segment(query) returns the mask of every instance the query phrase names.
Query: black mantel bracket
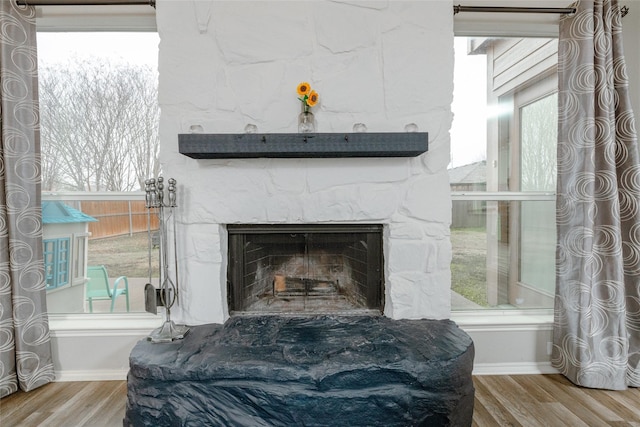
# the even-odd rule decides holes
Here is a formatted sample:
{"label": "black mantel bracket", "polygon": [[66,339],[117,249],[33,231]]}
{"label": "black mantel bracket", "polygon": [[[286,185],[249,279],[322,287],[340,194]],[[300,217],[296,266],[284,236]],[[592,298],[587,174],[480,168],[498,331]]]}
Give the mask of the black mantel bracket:
{"label": "black mantel bracket", "polygon": [[178,135],[179,153],[195,159],[265,158],[326,158],[349,157],[414,157],[428,151],[428,132],[401,132],[367,133],[286,133],[252,134],[248,133],[238,134],[209,134],[195,133]]}

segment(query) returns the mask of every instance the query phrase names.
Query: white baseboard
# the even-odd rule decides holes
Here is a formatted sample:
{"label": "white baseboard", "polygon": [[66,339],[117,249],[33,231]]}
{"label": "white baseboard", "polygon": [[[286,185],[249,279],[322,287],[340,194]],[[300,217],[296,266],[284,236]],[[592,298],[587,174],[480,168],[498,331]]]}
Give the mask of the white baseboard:
{"label": "white baseboard", "polygon": [[121,381],[127,378],[128,369],[124,370],[75,370],[55,371],[55,382],[71,382],[94,381],[112,381],[116,380]]}
{"label": "white baseboard", "polygon": [[544,362],[540,363],[492,363],[474,364],[473,375],[529,375],[552,374],[556,374],[560,373],[557,369],[553,368],[549,362]]}

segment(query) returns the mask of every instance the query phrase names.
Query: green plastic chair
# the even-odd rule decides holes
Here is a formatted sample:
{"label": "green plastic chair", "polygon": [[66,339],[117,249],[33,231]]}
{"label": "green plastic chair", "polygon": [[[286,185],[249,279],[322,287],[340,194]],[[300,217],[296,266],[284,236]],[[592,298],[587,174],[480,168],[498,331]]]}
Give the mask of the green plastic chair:
{"label": "green plastic chair", "polygon": [[[113,312],[116,299],[119,295],[124,295],[126,299],[126,308],[128,313],[130,309],[129,300],[128,280],[126,276],[121,276],[115,279],[112,289],[109,285],[110,283],[106,267],[103,264],[98,266],[88,266],[87,270],[88,280],[86,287],[86,299],[89,303],[90,312],[93,313],[93,300],[111,300],[111,304],[110,311]],[[124,286],[120,286],[122,283]]]}

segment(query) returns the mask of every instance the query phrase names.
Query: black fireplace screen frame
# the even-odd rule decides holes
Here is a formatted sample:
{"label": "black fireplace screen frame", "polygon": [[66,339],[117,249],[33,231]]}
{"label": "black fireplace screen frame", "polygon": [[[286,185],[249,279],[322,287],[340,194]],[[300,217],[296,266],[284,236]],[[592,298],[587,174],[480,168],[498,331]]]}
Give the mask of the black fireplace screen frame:
{"label": "black fireplace screen frame", "polygon": [[[302,236],[306,239],[307,235],[316,236],[315,239],[327,241],[333,236],[323,236],[329,234],[334,234],[337,239],[350,233],[357,234],[362,241],[362,246],[367,248],[362,263],[366,271],[362,274],[366,283],[362,290],[363,307],[346,309],[347,313],[341,312],[341,314],[381,314],[384,306],[384,284],[383,225],[379,224],[227,224],[228,242],[227,297],[230,315],[245,314],[274,314],[269,312],[246,311],[248,292],[244,279],[255,272],[247,271],[250,263],[245,249],[250,245],[250,241],[262,240],[263,234],[266,240],[273,236]],[[296,314],[316,314],[325,312],[311,309],[300,312],[296,311]]]}

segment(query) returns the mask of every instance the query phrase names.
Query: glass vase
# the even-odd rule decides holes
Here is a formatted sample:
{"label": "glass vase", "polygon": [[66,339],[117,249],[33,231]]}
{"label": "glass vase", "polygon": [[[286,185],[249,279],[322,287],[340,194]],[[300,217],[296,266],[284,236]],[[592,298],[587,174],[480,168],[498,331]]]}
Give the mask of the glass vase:
{"label": "glass vase", "polygon": [[313,113],[309,111],[308,107],[303,106],[302,112],[298,115],[298,129],[299,133],[315,133],[315,119]]}

